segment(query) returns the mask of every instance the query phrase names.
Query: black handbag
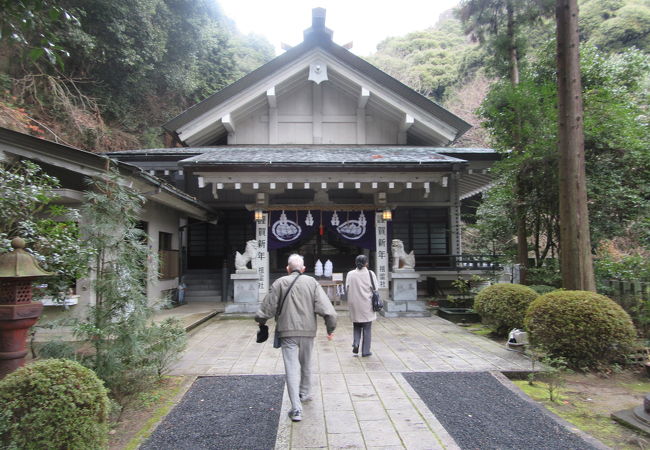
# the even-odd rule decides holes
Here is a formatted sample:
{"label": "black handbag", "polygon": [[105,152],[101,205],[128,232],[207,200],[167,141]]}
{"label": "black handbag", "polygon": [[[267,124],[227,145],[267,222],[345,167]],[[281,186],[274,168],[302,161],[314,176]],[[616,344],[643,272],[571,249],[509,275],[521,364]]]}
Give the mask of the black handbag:
{"label": "black handbag", "polygon": [[282,308],[285,300],[290,291],[297,280],[302,273],[299,272],[298,274],[291,284],[281,300],[276,311],[275,320],[276,324],[275,326],[273,346],[275,348],[281,348],[280,333],[278,327],[278,319],[282,311]]}
{"label": "black handbag", "polygon": [[371,298],[372,306],[373,311],[378,312],[382,310],[384,306],[383,302],[380,297],[379,293],[374,284],[374,281],[372,276],[371,271],[369,271],[369,275],[372,287],[372,294]]}
{"label": "black handbag", "polygon": [[268,339],[269,335],[269,330],[267,325],[259,323],[259,329],[257,333],[256,342],[258,343],[262,343],[266,341]]}

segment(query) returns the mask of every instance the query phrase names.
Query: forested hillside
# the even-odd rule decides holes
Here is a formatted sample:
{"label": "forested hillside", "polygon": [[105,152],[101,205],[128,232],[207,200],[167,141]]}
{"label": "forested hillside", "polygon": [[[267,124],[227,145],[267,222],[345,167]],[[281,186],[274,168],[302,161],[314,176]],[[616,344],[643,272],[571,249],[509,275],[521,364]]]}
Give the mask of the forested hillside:
{"label": "forested hillside", "polygon": [[[494,252],[508,255],[507,259],[529,266],[527,283],[560,285],[557,258],[560,247],[557,95],[554,1],[524,0],[512,3],[499,0],[461,0],[457,9],[444,15],[433,28],[383,40],[370,61],[425,95],[442,104],[475,126],[455,146],[489,146],[502,153],[503,159],[494,167],[495,185],[477,204],[476,225],[468,225],[464,241],[466,251],[479,253]],[[650,129],[648,105],[650,86],[650,0],[580,0],[580,27],[586,171],[592,247],[596,255],[597,280],[612,278],[650,281]]]}
{"label": "forested hillside", "polygon": [[0,61],[0,125],[78,147],[94,151],[163,145],[160,125],[184,109],[227,85],[272,58],[273,48],[263,37],[241,35],[230,20],[223,15],[216,2],[205,0],[0,0],[1,20]]}
{"label": "forested hillside", "polygon": [[[441,16],[437,24],[429,29],[413,32],[404,36],[388,38],[378,45],[378,51],[367,60],[424,95],[442,104],[475,126],[454,146],[491,146],[488,133],[480,127],[482,120],[476,113],[491,84],[508,73],[508,62],[504,49],[506,43],[503,36],[490,37],[487,31],[492,24],[483,24],[473,28],[470,20],[463,24],[457,12],[449,11]],[[584,44],[592,46],[605,54],[617,54],[636,47],[646,55],[650,49],[650,0],[580,0],[580,33]],[[517,45],[520,52],[520,66],[524,69],[536,59],[536,52],[548,50],[548,42],[553,39],[555,24],[552,17],[552,9],[547,4],[545,12],[536,8],[541,2],[535,2],[528,8],[521,8],[517,36]],[[493,10],[494,4],[486,2],[490,9],[485,15],[493,14]]]}

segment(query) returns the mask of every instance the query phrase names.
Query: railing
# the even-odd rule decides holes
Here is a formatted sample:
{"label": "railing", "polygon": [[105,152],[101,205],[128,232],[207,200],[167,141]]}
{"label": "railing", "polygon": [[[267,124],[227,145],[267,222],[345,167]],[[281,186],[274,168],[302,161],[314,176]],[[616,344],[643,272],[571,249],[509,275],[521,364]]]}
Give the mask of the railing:
{"label": "railing", "polygon": [[619,298],[634,297],[650,301],[650,282],[632,281],[610,280],[605,280],[605,284],[610,291],[612,297]]}
{"label": "railing", "polygon": [[636,280],[632,281],[610,280],[604,280],[605,289],[601,292],[611,298],[623,308],[630,316],[641,336],[647,339],[650,339],[650,282],[643,282]]}
{"label": "railing", "polygon": [[162,280],[177,278],[179,275],[179,250],[159,250],[159,279]]}
{"label": "railing", "polygon": [[498,270],[502,270],[502,266],[499,260],[502,255],[472,255],[468,254],[460,255],[424,255],[420,254],[416,256],[416,269],[451,270],[457,271],[460,270],[483,270],[487,271]]}

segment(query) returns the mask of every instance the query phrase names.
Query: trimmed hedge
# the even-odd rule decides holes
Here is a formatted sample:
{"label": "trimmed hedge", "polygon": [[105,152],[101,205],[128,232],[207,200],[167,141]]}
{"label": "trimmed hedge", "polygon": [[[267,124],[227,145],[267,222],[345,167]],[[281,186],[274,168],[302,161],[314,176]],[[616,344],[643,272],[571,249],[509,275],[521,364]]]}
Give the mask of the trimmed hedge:
{"label": "trimmed hedge", "polygon": [[525,318],[525,325],[530,334],[531,342],[546,351],[553,357],[564,357],[572,368],[588,368],[623,360],[633,346],[636,336],[636,331],[629,316],[620,306],[610,299],[602,295],[586,291],[566,291],[560,290],[540,296],[530,305]]}
{"label": "trimmed hedge", "polygon": [[529,287],[539,294],[540,295],[541,295],[558,290],[559,289],[553,286],[543,285],[530,285]]}
{"label": "trimmed hedge", "polygon": [[524,316],[528,307],[533,300],[538,297],[538,294],[527,286],[516,284],[497,284],[486,287],[477,294],[474,303],[474,309],[481,317],[483,322],[493,328],[496,333],[501,336],[507,336],[508,332],[514,328],[522,328],[524,323]]}
{"label": "trimmed hedge", "polygon": [[62,359],[47,359],[26,366],[10,374],[0,381],[0,445],[5,448],[36,449],[50,448],[59,449],[105,449],[108,441],[108,420],[109,402],[106,389],[94,372],[74,361]]}

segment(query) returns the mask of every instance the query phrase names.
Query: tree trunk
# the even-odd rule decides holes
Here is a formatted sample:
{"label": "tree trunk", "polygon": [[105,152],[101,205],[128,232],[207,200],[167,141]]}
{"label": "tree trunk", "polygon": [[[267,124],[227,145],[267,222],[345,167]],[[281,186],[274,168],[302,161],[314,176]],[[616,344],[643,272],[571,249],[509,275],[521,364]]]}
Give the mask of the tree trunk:
{"label": "tree trunk", "polygon": [[591,250],[586,185],[581,77],[579,59],[578,16],[577,0],[556,0],[558,105],[559,173],[560,254],[560,266],[562,277],[562,287],[566,289],[595,291],[595,283]]}
{"label": "tree trunk", "polygon": [[[528,237],[526,217],[526,195],[523,185],[521,170],[517,177],[515,192],[515,208],[517,239],[517,262],[520,266],[520,277],[519,281],[522,285],[527,283],[528,253]],[[507,13],[507,28],[508,48],[510,64],[510,80],[513,86],[519,85],[519,78],[518,57],[515,36],[514,7],[512,1],[508,1],[506,5]],[[516,115],[515,133],[514,137],[515,145],[514,152],[519,153],[523,152],[521,140],[521,111],[515,111]]]}
{"label": "tree trunk", "polygon": [[517,51],[515,36],[515,30],[514,11],[513,0],[507,2],[506,8],[507,10],[507,32],[509,57],[510,63],[510,78],[513,85],[519,84],[518,52]]}

